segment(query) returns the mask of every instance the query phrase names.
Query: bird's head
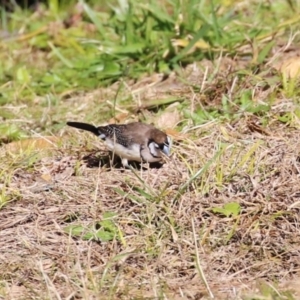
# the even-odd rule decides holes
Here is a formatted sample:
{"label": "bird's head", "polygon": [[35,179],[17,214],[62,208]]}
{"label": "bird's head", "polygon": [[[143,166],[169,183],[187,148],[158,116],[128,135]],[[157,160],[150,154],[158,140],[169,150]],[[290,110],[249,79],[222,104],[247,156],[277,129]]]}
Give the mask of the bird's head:
{"label": "bird's head", "polygon": [[156,130],[152,130],[152,132],[148,142],[148,146],[151,153],[154,157],[160,157],[162,156],[161,153],[166,154],[164,155],[168,156],[170,155],[171,145],[171,139],[163,132],[159,130],[155,129]]}

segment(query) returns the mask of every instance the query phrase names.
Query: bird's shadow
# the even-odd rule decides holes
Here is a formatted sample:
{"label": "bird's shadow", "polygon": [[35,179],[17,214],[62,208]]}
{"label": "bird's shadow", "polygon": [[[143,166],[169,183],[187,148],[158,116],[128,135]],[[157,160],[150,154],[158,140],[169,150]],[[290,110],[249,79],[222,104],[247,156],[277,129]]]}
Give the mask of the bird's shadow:
{"label": "bird's shadow", "polygon": [[[83,157],[83,160],[88,168],[95,168],[104,167],[108,169],[109,170],[113,168],[114,169],[125,169],[120,158],[110,153],[107,155],[102,155],[98,152],[91,152]],[[129,165],[133,167],[134,169],[141,170],[141,168],[145,169],[141,163],[137,162],[129,162]],[[162,164],[158,162],[153,162],[155,163],[149,163],[149,167],[152,169],[158,169],[162,167]]]}

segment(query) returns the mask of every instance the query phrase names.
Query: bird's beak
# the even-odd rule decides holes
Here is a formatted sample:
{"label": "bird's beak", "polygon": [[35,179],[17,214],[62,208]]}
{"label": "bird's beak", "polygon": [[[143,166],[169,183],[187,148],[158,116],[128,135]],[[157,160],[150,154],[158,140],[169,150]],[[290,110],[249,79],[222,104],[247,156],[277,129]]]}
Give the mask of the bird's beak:
{"label": "bird's beak", "polygon": [[170,152],[169,145],[164,145],[162,152],[167,156],[171,155],[170,154]]}
{"label": "bird's beak", "polygon": [[172,141],[169,136],[167,137],[168,143],[169,144],[165,144],[162,151],[167,157],[168,155],[169,157],[171,148],[172,144]]}

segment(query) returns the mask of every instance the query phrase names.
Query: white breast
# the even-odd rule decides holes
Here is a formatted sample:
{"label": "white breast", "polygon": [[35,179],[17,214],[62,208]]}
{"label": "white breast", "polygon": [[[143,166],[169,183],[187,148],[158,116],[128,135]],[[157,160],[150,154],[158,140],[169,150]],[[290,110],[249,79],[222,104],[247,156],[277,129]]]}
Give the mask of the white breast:
{"label": "white breast", "polygon": [[111,151],[122,158],[128,159],[130,161],[136,161],[141,162],[140,147],[140,145],[138,144],[134,144],[132,145],[128,148],[123,146],[123,145],[116,143],[112,140],[108,138],[106,138],[105,142],[110,151]]}

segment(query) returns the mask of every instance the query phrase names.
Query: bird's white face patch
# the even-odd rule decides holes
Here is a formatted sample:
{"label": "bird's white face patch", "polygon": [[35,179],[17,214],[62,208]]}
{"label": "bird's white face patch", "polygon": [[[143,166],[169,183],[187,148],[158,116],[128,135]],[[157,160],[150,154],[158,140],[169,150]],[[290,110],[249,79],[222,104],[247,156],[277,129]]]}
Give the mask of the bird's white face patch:
{"label": "bird's white face patch", "polygon": [[[159,146],[159,145],[154,142],[150,142],[148,146],[149,150],[150,151],[149,156],[147,161],[150,161],[151,163],[150,157],[152,157],[152,160],[158,157],[161,157]],[[143,157],[146,161],[145,155],[147,156],[147,154],[145,150],[145,154],[144,153],[143,151]],[[146,150],[148,149],[144,149]],[[156,159],[155,161],[157,161]]]}
{"label": "bird's white face patch", "polygon": [[157,157],[154,157],[152,153],[150,152],[150,148],[146,147],[142,149],[141,150],[141,156],[143,159],[143,161],[151,163],[153,162],[157,162],[161,161],[161,156],[159,152],[157,155]]}
{"label": "bird's white face patch", "polygon": [[99,137],[100,139],[105,140],[106,139],[106,135],[104,134],[100,134]]}
{"label": "bird's white face patch", "polygon": [[171,141],[170,137],[167,137],[168,142],[169,143],[164,145],[163,149],[160,149],[159,145],[157,143],[153,142],[152,142],[148,145],[150,153],[155,157],[161,157],[161,152],[168,156],[170,155],[171,145]]}

